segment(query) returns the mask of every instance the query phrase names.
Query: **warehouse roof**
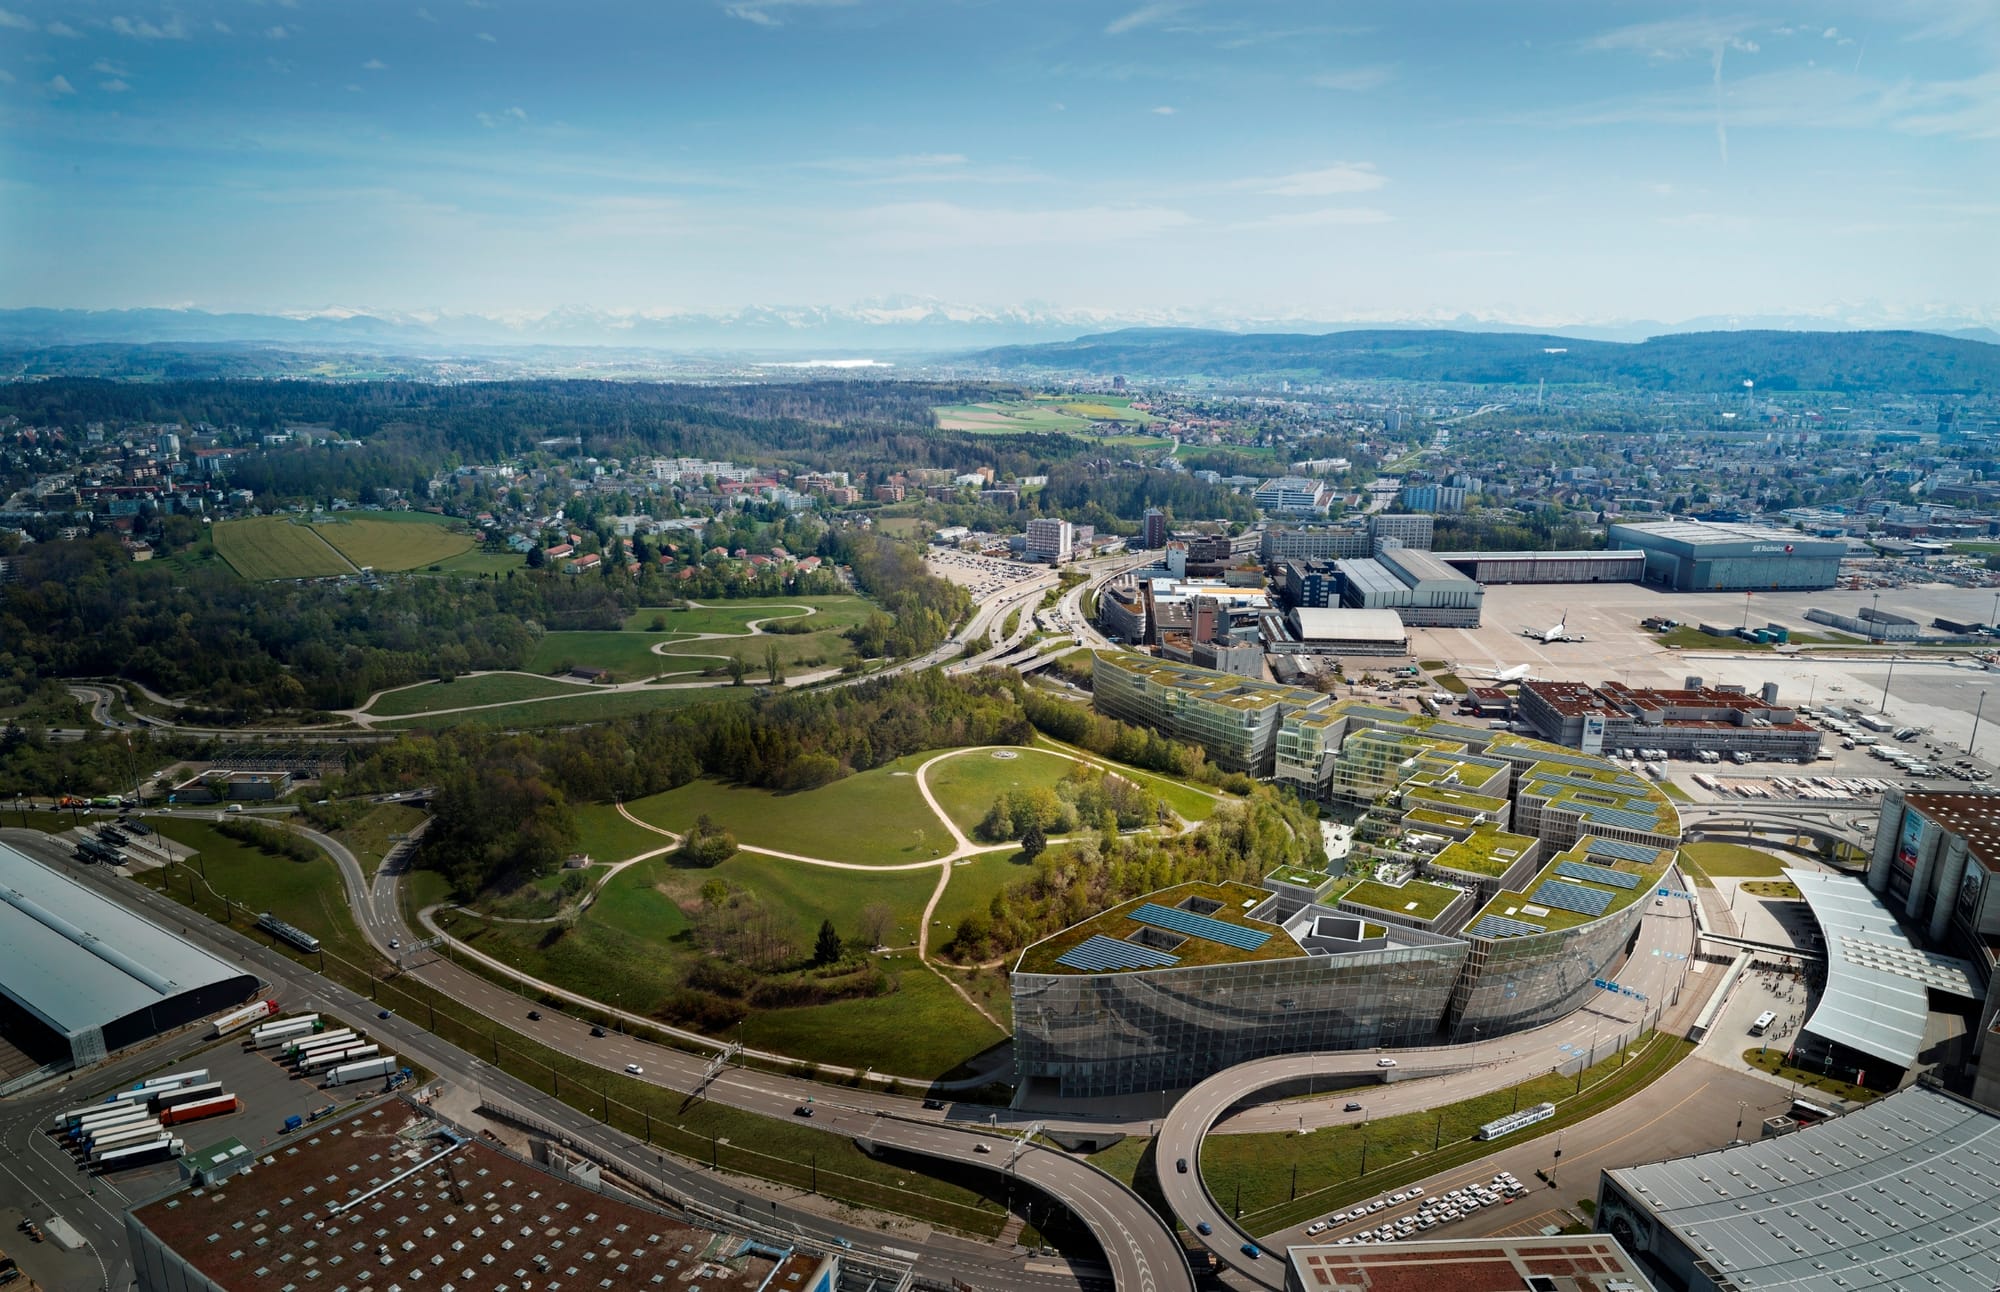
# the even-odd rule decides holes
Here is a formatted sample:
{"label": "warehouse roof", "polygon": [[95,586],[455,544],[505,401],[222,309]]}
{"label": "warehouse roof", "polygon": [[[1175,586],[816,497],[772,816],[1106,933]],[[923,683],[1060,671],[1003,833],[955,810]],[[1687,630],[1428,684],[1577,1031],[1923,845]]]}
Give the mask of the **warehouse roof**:
{"label": "warehouse roof", "polygon": [[1504,561],[1532,561],[1543,562],[1574,561],[1608,563],[1630,563],[1636,560],[1643,560],[1643,553],[1626,550],[1513,550],[1509,551],[1440,551],[1432,554],[1442,562],[1467,561],[1497,562]]}
{"label": "warehouse roof", "polygon": [[242,976],[241,972],[177,936],[5,845],[0,843],[0,948],[0,991],[64,1036],[73,1035],[137,1012],[186,991]]}
{"label": "warehouse roof", "polygon": [[1401,643],[1407,640],[1407,632],[1400,618],[1393,610],[1332,609],[1300,607],[1292,613],[1300,639],[1310,641],[1328,640]]}
{"label": "warehouse roof", "polygon": [[1696,546],[1711,544],[1762,543],[1784,545],[1787,554],[1821,556],[1846,546],[1839,540],[1816,539],[1795,531],[1753,523],[1721,522],[1700,522],[1689,520],[1664,520],[1638,523],[1617,522],[1610,526],[1610,536],[1614,539],[1621,533],[1630,533]]}
{"label": "warehouse roof", "polygon": [[1827,980],[1819,1003],[1803,1026],[1814,1035],[1906,1068],[1916,1065],[1923,1044],[1931,989],[1975,998],[1965,963],[1917,950],[1888,909],[1858,878],[1791,868],[1783,873],[1799,890],[1822,934],[1827,958]]}
{"label": "warehouse roof", "polygon": [[1639,1202],[1730,1288],[1817,1291],[1912,1288],[1957,1292],[1989,1292],[2000,1284],[2000,1200],[1991,1183],[2000,1176],[2000,1116],[1928,1088],[1911,1087],[1812,1128],[1714,1152],[1605,1172],[1623,1193]]}

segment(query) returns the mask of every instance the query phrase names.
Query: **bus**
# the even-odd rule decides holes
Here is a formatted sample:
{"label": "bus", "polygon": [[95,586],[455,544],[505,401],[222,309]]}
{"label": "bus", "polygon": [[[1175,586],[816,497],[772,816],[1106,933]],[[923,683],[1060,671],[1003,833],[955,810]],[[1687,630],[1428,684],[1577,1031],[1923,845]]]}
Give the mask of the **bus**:
{"label": "bus", "polygon": [[257,926],[278,939],[303,952],[311,953],[320,951],[320,940],[278,918],[268,911],[258,916]]}
{"label": "bus", "polygon": [[1749,1034],[1753,1036],[1763,1036],[1776,1021],[1776,1014],[1771,1011],[1765,1011],[1756,1018],[1749,1030]]}

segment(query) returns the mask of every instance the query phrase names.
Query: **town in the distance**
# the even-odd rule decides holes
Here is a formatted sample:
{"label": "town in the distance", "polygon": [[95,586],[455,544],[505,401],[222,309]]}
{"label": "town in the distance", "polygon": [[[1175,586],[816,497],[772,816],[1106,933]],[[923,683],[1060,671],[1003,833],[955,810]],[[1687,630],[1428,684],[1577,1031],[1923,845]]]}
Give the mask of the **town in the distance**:
{"label": "town in the distance", "polygon": [[[1216,334],[1210,352],[1124,340],[927,356],[900,367],[633,380],[92,376],[25,369],[0,391],[0,1082],[2,1279],[53,1288],[972,1289],[1991,1288],[2000,1248],[1992,1143],[1999,1134],[2000,716],[1982,713],[2000,663],[2000,347],[1902,333],[1894,372],[1829,388],[1887,352],[1880,335],[1704,334],[1645,382],[1557,365],[1562,337],[1491,381],[1344,373],[1364,334],[1328,334],[1315,364],[1231,360],[1258,339]],[[1401,353],[1478,350],[1488,336],[1405,333]]]}

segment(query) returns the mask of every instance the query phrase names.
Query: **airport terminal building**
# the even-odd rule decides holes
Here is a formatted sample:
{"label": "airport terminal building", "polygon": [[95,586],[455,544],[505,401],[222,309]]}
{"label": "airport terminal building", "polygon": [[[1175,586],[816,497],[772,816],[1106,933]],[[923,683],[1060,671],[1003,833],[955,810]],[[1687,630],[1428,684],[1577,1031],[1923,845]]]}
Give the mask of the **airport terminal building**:
{"label": "airport terminal building", "polygon": [[1821,590],[1836,586],[1840,562],[1847,550],[1844,540],[1821,539],[1764,525],[1670,520],[1638,523],[1613,523],[1608,530],[1608,545],[1613,551],[1636,550],[1645,553],[1644,583],[1680,591],[1746,591]]}

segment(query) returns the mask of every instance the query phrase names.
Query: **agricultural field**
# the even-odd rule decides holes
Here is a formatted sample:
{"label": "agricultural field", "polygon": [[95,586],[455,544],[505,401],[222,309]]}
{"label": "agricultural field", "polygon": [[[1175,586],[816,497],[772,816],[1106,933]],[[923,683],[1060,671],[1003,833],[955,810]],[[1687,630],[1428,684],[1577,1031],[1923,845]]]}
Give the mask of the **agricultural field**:
{"label": "agricultural field", "polygon": [[383,571],[400,571],[420,568],[468,553],[478,544],[476,538],[457,521],[423,512],[389,512],[360,514],[346,513],[339,519],[317,523],[314,530],[356,566]]}
{"label": "agricultural field", "polygon": [[211,527],[213,545],[217,553],[244,579],[255,581],[336,576],[356,573],[356,566],[321,537],[314,527],[273,515],[226,522]]}
{"label": "agricultural field", "polygon": [[434,681],[381,694],[366,712],[372,715],[394,717],[428,713],[445,710],[557,696],[589,694],[587,685],[556,681],[521,673],[490,673],[442,683]]}
{"label": "agricultural field", "polygon": [[1079,398],[1037,397],[1027,400],[998,400],[938,407],[933,410],[940,429],[1008,434],[1060,432],[1088,436],[1092,423],[1113,421],[1140,427],[1151,425],[1152,415],[1133,410],[1127,397],[1099,397]]}

